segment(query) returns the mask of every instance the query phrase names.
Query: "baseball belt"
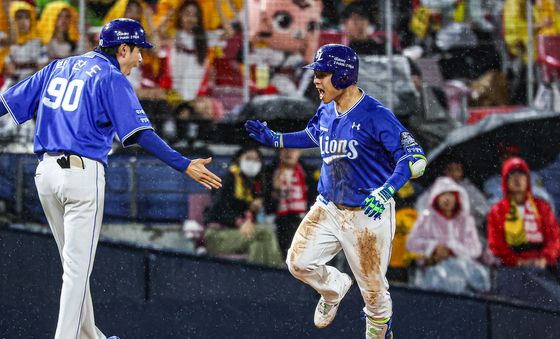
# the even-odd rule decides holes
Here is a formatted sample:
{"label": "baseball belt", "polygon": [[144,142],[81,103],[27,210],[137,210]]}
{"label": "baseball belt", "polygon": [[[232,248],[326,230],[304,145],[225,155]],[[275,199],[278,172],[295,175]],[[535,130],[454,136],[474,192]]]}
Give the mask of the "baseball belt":
{"label": "baseball belt", "polygon": [[73,154],[68,154],[70,155],[64,155],[61,157],[57,159],[57,162],[62,169],[85,169],[84,161],[83,160],[81,156]]}

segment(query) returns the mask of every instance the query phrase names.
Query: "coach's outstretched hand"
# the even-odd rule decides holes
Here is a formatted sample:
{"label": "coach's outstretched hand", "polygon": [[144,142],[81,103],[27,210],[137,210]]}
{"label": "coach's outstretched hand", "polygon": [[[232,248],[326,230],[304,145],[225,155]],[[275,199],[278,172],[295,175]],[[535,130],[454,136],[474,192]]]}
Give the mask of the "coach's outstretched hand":
{"label": "coach's outstretched hand", "polygon": [[245,122],[245,127],[248,132],[250,137],[255,140],[266,146],[273,147],[280,147],[274,144],[279,142],[279,134],[274,132],[268,128],[266,122],[262,122],[258,120],[249,120]]}
{"label": "coach's outstretched hand", "polygon": [[193,178],[193,179],[209,189],[213,188],[217,189],[222,187],[221,180],[220,178],[206,168],[205,165],[211,163],[212,159],[211,157],[206,159],[196,159],[192,160],[188,167],[184,172]]}

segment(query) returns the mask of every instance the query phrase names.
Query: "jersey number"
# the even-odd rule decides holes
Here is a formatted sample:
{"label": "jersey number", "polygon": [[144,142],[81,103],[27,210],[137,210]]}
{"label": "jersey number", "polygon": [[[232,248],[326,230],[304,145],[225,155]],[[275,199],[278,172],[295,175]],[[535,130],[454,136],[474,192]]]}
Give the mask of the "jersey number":
{"label": "jersey number", "polygon": [[80,79],[76,79],[69,82],[67,79],[57,77],[50,81],[47,90],[47,94],[53,98],[45,96],[42,100],[43,104],[53,109],[58,109],[60,106],[65,111],[71,112],[76,110],[78,106],[81,97],[84,84],[84,81]]}

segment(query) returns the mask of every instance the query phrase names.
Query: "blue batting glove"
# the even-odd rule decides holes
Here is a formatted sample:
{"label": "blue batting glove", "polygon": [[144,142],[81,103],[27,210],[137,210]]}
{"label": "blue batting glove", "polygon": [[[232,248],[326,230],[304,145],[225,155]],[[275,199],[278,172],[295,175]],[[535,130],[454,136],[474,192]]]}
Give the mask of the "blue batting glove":
{"label": "blue batting glove", "polygon": [[370,192],[369,197],[365,198],[361,206],[367,216],[371,217],[375,220],[380,219],[385,209],[385,206],[393,196],[395,192],[394,186],[386,183],[384,185]]}
{"label": "blue batting glove", "polygon": [[283,147],[281,137],[281,133],[277,133],[271,130],[267,127],[267,123],[256,120],[249,120],[245,122],[245,127],[248,132],[250,137],[255,140],[266,146],[272,147],[279,148]]}

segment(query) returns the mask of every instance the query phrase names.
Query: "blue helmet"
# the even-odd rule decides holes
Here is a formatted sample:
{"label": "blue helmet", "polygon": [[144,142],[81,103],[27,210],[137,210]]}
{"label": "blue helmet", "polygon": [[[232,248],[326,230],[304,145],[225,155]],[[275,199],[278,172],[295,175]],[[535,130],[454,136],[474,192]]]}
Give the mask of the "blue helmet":
{"label": "blue helmet", "polygon": [[146,34],[144,29],[140,23],[132,19],[120,18],[111,21],[104,25],[100,33],[99,46],[104,47],[116,46],[126,42],[143,48],[153,48],[153,45],[146,41]]}
{"label": "blue helmet", "polygon": [[320,71],[332,72],[333,74],[331,81],[334,87],[338,89],[343,89],[348,87],[353,84],[357,83],[359,66],[359,58],[353,49],[344,45],[338,44],[327,44],[320,47],[316,52],[313,63],[312,63],[303,67],[305,68]]}

